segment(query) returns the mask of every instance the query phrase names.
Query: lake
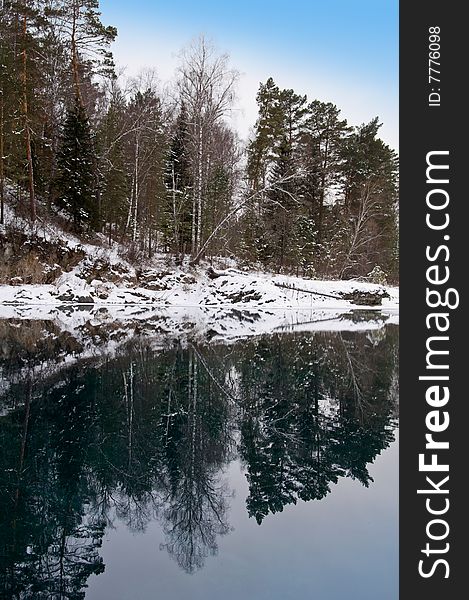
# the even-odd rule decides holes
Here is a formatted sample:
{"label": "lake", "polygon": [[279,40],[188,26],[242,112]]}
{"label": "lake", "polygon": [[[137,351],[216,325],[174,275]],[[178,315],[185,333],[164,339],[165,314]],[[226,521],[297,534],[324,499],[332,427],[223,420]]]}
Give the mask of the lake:
{"label": "lake", "polygon": [[[138,333],[124,339],[111,323],[104,346],[97,338],[103,333],[88,320],[80,324],[81,339],[46,320],[0,321],[0,579],[1,598],[18,599],[155,600],[215,599],[280,600],[298,599],[339,600],[398,600],[398,325],[361,319],[360,327],[319,331],[287,330],[226,341],[214,335],[190,336],[190,332],[169,338]],[[100,351],[92,353],[83,341],[84,333]]]}

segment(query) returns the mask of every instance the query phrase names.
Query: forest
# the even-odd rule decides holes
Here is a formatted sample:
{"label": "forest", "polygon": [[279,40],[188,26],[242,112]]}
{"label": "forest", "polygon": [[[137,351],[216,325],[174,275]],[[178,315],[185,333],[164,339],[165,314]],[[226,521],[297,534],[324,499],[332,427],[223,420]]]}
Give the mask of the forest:
{"label": "forest", "polygon": [[3,0],[0,7],[0,222],[5,229],[7,206],[30,221],[32,232],[37,223],[52,222],[100,247],[118,247],[135,265],[162,255],[176,265],[197,263],[213,256],[229,257],[248,267],[301,276],[343,279],[364,278],[393,283],[398,281],[398,160],[397,153],[379,138],[380,118],[358,125],[349,124],[338,107],[329,101],[309,98],[298,90],[282,89],[271,76],[259,84],[257,95],[258,115],[247,140],[241,140],[230,118],[237,107],[236,87],[242,75],[232,66],[230,58],[201,35],[181,50],[173,80],[162,84],[157,77],[159,57],[155,57],[155,71],[143,71],[137,78],[126,77],[113,62],[112,45],[118,30],[102,22],[98,0]]}

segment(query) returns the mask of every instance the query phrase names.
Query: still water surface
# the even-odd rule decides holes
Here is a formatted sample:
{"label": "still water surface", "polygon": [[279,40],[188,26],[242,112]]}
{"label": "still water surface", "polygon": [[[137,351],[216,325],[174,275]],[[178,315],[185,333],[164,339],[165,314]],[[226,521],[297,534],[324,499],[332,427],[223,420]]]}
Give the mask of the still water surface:
{"label": "still water surface", "polygon": [[2,386],[0,398],[0,596],[13,599],[161,600],[212,599],[283,600],[294,599],[343,600],[397,600],[398,558],[397,326],[390,325],[374,331],[277,334],[229,344],[174,341],[158,349],[147,340],[137,340],[109,355],[55,367],[53,345],[34,343],[25,359],[24,341],[7,335],[1,353],[2,374],[14,384]]}

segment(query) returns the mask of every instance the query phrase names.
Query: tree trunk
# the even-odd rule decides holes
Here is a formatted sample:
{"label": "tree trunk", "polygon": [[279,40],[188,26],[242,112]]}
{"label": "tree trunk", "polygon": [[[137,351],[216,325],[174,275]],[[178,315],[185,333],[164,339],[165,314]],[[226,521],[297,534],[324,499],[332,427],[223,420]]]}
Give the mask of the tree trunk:
{"label": "tree trunk", "polygon": [[79,65],[77,49],[76,38],[77,23],[79,12],[78,1],[74,0],[73,7],[72,27],[71,42],[72,64],[72,70],[73,82],[75,90],[75,94],[76,98],[80,105],[82,105],[82,101],[79,77]]}
{"label": "tree trunk", "polygon": [[138,180],[139,162],[139,141],[137,137],[135,151],[134,174],[134,198],[132,230],[132,240],[135,244],[137,237],[137,228],[138,206],[139,184]]}
{"label": "tree trunk", "polygon": [[328,166],[329,150],[329,141],[327,137],[326,139],[324,151],[324,158],[322,163],[321,184],[319,199],[318,227],[318,243],[321,244],[323,236],[324,205],[325,195],[326,175],[326,171]]}
{"label": "tree trunk", "polygon": [[200,125],[198,136],[198,171],[197,194],[197,228],[195,249],[197,254],[200,250],[201,242],[202,220],[202,201],[203,179],[203,132],[202,125]]}
{"label": "tree trunk", "polygon": [[15,496],[15,510],[18,506],[20,494],[20,483],[23,477],[24,466],[28,436],[30,416],[30,410],[31,406],[33,385],[30,380],[28,383],[28,390],[25,403],[25,411],[22,436],[21,441],[18,471],[18,483]]}
{"label": "tree trunk", "polygon": [[128,407],[128,467],[130,472],[132,464],[133,456],[133,432],[134,410],[134,378],[133,361],[130,364],[130,392],[129,396],[130,403]]}
{"label": "tree trunk", "polygon": [[172,201],[173,217],[174,239],[174,250],[176,258],[180,251],[179,243],[179,227],[177,219],[176,200],[176,185],[175,178],[174,159],[172,162]]}
{"label": "tree trunk", "polygon": [[192,213],[191,236],[191,252],[192,256],[196,256],[196,221],[197,205],[196,194],[194,190],[192,201]]}
{"label": "tree trunk", "polygon": [[4,91],[0,90],[0,224],[4,225],[4,157],[3,159],[4,151],[4,103],[3,92]]}
{"label": "tree trunk", "polygon": [[26,153],[28,169],[29,194],[30,204],[30,219],[34,222],[36,218],[36,203],[35,196],[34,171],[32,159],[31,142],[27,95],[27,39],[27,18],[25,13],[23,19],[23,38],[22,67],[22,87],[23,89],[22,108],[24,124],[25,137]]}
{"label": "tree trunk", "polygon": [[325,184],[325,178],[323,173],[321,180],[321,187],[319,195],[318,219],[318,233],[317,238],[318,244],[321,244],[323,236],[323,226],[324,204],[324,200],[325,192],[324,188]]}
{"label": "tree trunk", "polygon": [[65,561],[66,549],[67,535],[66,531],[65,524],[63,524],[62,529],[60,546],[59,555],[59,582],[60,598],[65,598],[66,587],[65,574]]}
{"label": "tree trunk", "polygon": [[126,223],[124,233],[124,237],[128,232],[130,228],[132,217],[133,212],[133,208],[134,184],[134,172],[132,175],[130,196],[129,203],[129,211],[128,211]]}
{"label": "tree trunk", "polygon": [[192,419],[191,451],[191,471],[192,481],[196,480],[195,479],[195,458],[196,450],[195,446],[196,436],[196,428],[197,424],[196,415],[197,411],[198,391],[198,368],[197,357],[198,356],[194,355],[194,359],[192,375],[193,376],[192,391]]}

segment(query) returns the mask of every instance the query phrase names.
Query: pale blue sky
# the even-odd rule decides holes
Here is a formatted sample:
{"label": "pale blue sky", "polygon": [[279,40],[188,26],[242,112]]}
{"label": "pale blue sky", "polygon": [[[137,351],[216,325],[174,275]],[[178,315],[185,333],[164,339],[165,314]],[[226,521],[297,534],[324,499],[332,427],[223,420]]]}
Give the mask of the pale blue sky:
{"label": "pale blue sky", "polygon": [[398,149],[398,0],[259,0],[234,0],[223,3],[219,0],[176,0],[172,2],[157,0],[100,0],[103,22],[118,27],[119,35],[113,49],[118,65],[126,67],[127,74],[134,75],[142,68],[154,67],[163,83],[170,78],[178,61],[177,54],[182,47],[201,33],[213,39],[219,49],[230,54],[233,66],[241,72],[235,123],[241,134],[246,136],[256,117],[255,95],[260,81],[265,81],[270,75],[282,87],[292,88],[299,93],[307,93],[310,100],[317,99],[335,102],[351,124],[359,124],[378,115],[383,123],[381,135],[391,146]]}

